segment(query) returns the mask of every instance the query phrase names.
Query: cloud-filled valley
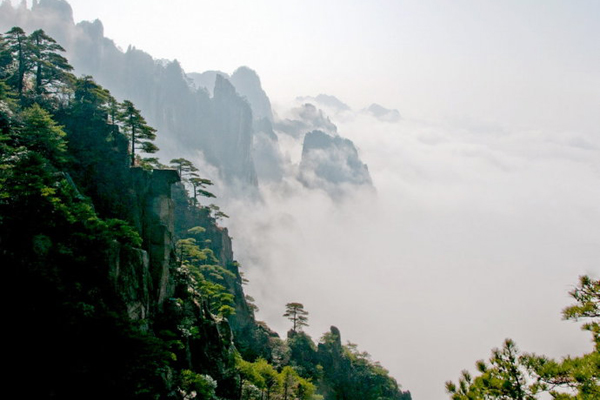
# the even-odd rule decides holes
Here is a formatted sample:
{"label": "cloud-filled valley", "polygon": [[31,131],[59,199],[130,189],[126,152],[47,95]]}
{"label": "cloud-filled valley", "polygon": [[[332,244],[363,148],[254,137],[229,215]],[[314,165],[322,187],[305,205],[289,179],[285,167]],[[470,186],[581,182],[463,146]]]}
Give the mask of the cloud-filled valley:
{"label": "cloud-filled valley", "polygon": [[[600,140],[589,102],[598,96],[578,86],[569,92],[566,80],[555,83],[572,97],[548,96],[548,104],[540,100],[551,87],[538,92],[524,89],[520,104],[504,104],[506,110],[495,115],[488,111],[515,93],[490,90],[474,84],[489,79],[494,89],[503,86],[499,76],[483,74],[473,77],[472,96],[451,96],[452,88],[439,97],[431,96],[430,110],[397,106],[403,103],[422,103],[449,72],[440,64],[440,74],[422,91],[402,92],[402,101],[388,102],[391,96],[348,101],[339,93],[295,93],[273,96],[267,90],[278,79],[244,66],[228,72],[184,70],[179,62],[153,59],[151,55],[132,46],[124,51],[107,38],[99,21],[74,24],[71,11],[59,0],[55,12],[30,12],[23,7],[14,14],[24,26],[44,22],[56,37],[63,41],[77,73],[92,74],[120,100],[131,97],[157,130],[162,163],[183,155],[196,163],[202,176],[213,180],[216,203],[230,218],[221,221],[233,238],[233,250],[249,283],[243,289],[257,300],[258,317],[285,338],[290,323],[282,316],[287,302],[301,302],[310,313],[307,331],[316,340],[333,325],[340,329],[343,341],[351,341],[380,361],[415,399],[445,398],[444,381],[457,379],[462,369],[472,369],[476,360],[488,357],[491,348],[500,346],[506,337],[513,338],[522,350],[558,357],[586,353],[591,345],[579,325],[561,320],[561,310],[572,302],[567,293],[584,273],[598,279],[600,267]],[[421,117],[446,100],[445,109],[434,117]],[[408,82],[425,82],[427,76],[403,77]],[[462,80],[444,82],[454,89]],[[563,107],[564,120],[554,111]],[[461,111],[443,118],[454,107]],[[9,23],[0,14],[0,27]],[[408,70],[420,70],[417,61]],[[534,83],[544,84],[542,73]]]}
{"label": "cloud-filled valley", "polygon": [[430,383],[453,379],[509,336],[525,349],[555,356],[584,352],[588,347],[578,327],[560,320],[560,312],[568,303],[567,292],[579,274],[598,274],[600,174],[600,147],[597,138],[566,132],[514,131],[502,127],[483,129],[405,120],[391,124],[357,112],[335,122],[339,130],[354,141],[372,176],[376,193],[359,187],[337,202],[321,191],[309,190],[288,181],[280,186],[262,186],[263,204],[249,206],[240,202],[226,206],[237,217],[229,222],[237,252],[250,278],[249,290],[263,309],[258,315],[282,333],[286,330],[280,305],[290,301],[302,301],[311,313],[311,333],[317,337],[332,324],[338,326],[348,339],[368,350],[395,374],[418,398],[438,398],[443,395],[443,385]]}

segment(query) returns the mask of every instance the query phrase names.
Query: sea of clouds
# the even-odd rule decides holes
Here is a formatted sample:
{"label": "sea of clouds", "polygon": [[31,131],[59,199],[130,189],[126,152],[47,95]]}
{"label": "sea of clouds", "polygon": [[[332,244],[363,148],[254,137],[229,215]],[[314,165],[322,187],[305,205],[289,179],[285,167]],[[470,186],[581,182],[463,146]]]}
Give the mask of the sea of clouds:
{"label": "sea of clouds", "polygon": [[[260,186],[262,202],[233,201],[223,206],[232,217],[227,223],[234,240],[234,250],[250,282],[246,289],[261,309],[257,315],[284,337],[291,324],[282,316],[286,302],[301,302],[310,313],[308,331],[316,340],[334,324],[341,330],[343,341],[351,341],[380,361],[415,399],[445,398],[444,381],[457,379],[462,369],[474,370],[474,361],[489,357],[491,348],[500,346],[506,337],[513,338],[522,350],[555,356],[576,355],[592,350],[589,335],[580,331],[577,323],[561,321],[561,310],[571,302],[568,293],[581,274],[600,275],[600,139],[590,133],[521,129],[468,121],[444,120],[433,122],[405,119],[394,122],[382,121],[365,112],[328,110],[340,134],[353,140],[369,169],[376,190],[352,186],[345,188],[346,197],[333,198],[323,191],[304,187],[289,173],[282,183]],[[298,163],[301,150],[298,140],[282,135],[279,143],[287,160]]]}

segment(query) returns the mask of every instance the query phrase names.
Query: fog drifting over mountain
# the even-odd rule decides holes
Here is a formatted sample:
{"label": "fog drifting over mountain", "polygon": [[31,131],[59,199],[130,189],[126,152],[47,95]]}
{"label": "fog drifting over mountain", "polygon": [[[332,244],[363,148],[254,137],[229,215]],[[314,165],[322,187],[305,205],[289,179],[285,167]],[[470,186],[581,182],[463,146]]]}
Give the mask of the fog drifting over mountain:
{"label": "fog drifting over mountain", "polygon": [[[159,58],[178,58],[187,72],[215,70],[231,72],[246,64],[258,72],[278,118],[274,125],[289,127],[288,135],[279,135],[279,145],[288,164],[282,182],[262,183],[259,189],[263,202],[219,199],[234,240],[234,250],[250,282],[246,291],[256,298],[260,318],[284,336],[290,324],[282,316],[286,302],[300,301],[310,313],[308,332],[316,339],[333,324],[341,330],[342,340],[355,342],[381,362],[416,399],[444,399],[444,381],[457,378],[463,368],[470,368],[509,336],[524,350],[558,356],[589,351],[588,337],[577,325],[560,320],[560,310],[570,303],[567,292],[581,274],[600,275],[600,99],[599,2],[583,1],[574,6],[561,1],[484,3],[476,1],[445,2],[435,1],[380,1],[351,4],[339,1],[290,3],[287,9],[278,2],[223,3],[217,6],[181,0],[175,3],[161,2],[107,1],[71,0],[76,20],[102,18],[107,35],[124,47],[131,43]],[[374,188],[349,186],[342,200],[318,189],[308,189],[294,178],[300,160],[302,135],[294,121],[308,114],[312,119],[303,129],[316,129],[316,123],[353,141],[368,168]],[[288,104],[289,98],[317,99],[320,92],[335,96],[352,108],[306,107],[304,102]],[[374,102],[398,113],[401,117],[379,118],[365,110]]]}
{"label": "fog drifting over mountain", "polygon": [[445,398],[443,381],[457,378],[463,368],[473,369],[474,361],[489,356],[490,348],[500,346],[506,337],[512,337],[523,350],[557,356],[589,351],[588,339],[576,324],[560,321],[560,311],[571,302],[566,294],[581,273],[598,276],[600,249],[600,138],[567,132],[518,131],[502,127],[472,127],[404,120],[391,124],[368,115],[346,113],[343,120],[333,122],[359,147],[378,193],[358,189],[339,203],[319,191],[310,191],[290,181],[283,185],[262,187],[264,205],[228,204],[226,208],[235,217],[229,222],[236,250],[251,282],[247,289],[262,309],[258,315],[283,334],[289,327],[282,317],[282,303],[300,300],[311,313],[309,332],[317,338],[332,324],[339,327],[344,337],[366,349],[395,375],[416,399]]}

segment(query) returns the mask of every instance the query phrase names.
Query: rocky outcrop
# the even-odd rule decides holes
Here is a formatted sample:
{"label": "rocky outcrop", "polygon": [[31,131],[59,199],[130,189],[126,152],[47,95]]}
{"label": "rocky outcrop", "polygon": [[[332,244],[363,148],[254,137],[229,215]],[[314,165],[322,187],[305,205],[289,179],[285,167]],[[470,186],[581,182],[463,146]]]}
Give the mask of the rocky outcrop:
{"label": "rocky outcrop", "polygon": [[310,103],[306,103],[291,110],[291,118],[287,118],[276,122],[275,127],[276,130],[292,136],[296,138],[301,138],[307,132],[317,130],[333,135],[337,135],[337,128],[335,124],[333,124],[329,117],[325,115],[323,111]]}
{"label": "rocky outcrop", "polygon": [[174,242],[173,234],[174,230],[174,208],[171,196],[171,185],[180,180],[178,173],[174,170],[155,170],[150,172],[139,168],[131,168],[133,179],[133,189],[137,198],[138,214],[135,222],[144,242],[144,248],[148,256],[149,270],[152,282],[153,296],[156,300],[156,305],[160,309],[167,298],[171,296],[174,289],[171,277],[175,257],[173,252]]}
{"label": "rocky outcrop", "polygon": [[255,120],[266,119],[273,123],[273,118],[270,100],[265,92],[262,88],[260,79],[257,73],[253,70],[245,66],[239,68],[233,73],[229,79],[236,89],[237,93],[248,101],[252,109],[253,115]]}
{"label": "rocky outcrop", "polygon": [[306,134],[303,145],[302,159],[300,165],[300,173],[299,178],[307,187],[324,189],[331,194],[339,194],[344,185],[365,185],[371,187],[372,183],[367,166],[361,161],[357,150],[352,141],[336,136],[329,135],[324,132],[316,130]]}
{"label": "rocky outcrop", "polygon": [[[227,89],[231,84],[224,79],[217,79],[213,97],[205,90],[198,90],[190,81],[177,61],[156,60],[143,51],[130,47],[125,51],[118,48],[113,41],[104,36],[102,24],[98,21],[74,24],[70,6],[63,0],[41,0],[30,9],[23,7],[14,8],[8,0],[2,3],[0,13],[0,29],[6,31],[17,24],[27,32],[42,28],[67,50],[67,57],[75,69],[76,75],[90,75],[120,101],[127,99],[132,101],[141,111],[148,123],[158,130],[156,144],[161,150],[158,155],[165,161],[181,157],[197,160],[200,152],[204,159],[218,169],[221,179],[225,182],[243,188],[256,188],[257,180],[253,159],[253,119],[251,109],[235,90]],[[240,71],[239,80],[251,91],[257,82],[246,79],[247,73]],[[264,105],[262,109],[267,113],[270,106]]]}
{"label": "rocky outcrop", "polygon": [[225,179],[231,184],[238,180],[242,183],[248,183],[257,187],[257,179],[251,150],[253,141],[252,112],[247,102],[240,98],[232,84],[222,76],[217,75],[215,83],[214,96],[212,100],[214,115],[212,138],[212,146],[214,150],[209,160],[214,164],[220,164]]}
{"label": "rocky outcrop", "polygon": [[[153,310],[152,291],[153,286],[152,278],[150,274],[150,265],[148,254],[145,250],[132,248],[128,246],[124,246],[115,241],[108,252],[109,278],[115,290],[120,296],[125,305],[128,317],[133,321],[146,321],[154,314]],[[146,330],[150,327],[145,323],[144,329]]]}

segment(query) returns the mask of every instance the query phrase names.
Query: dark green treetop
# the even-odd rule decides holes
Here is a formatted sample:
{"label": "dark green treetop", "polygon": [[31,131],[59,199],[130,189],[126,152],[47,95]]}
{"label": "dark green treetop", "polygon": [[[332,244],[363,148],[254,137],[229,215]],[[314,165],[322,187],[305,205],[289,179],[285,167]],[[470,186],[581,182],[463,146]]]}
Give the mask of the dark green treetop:
{"label": "dark green treetop", "polygon": [[138,109],[136,109],[132,102],[127,100],[120,104],[118,119],[124,131],[130,142],[131,166],[136,166],[136,149],[146,153],[155,153],[159,149],[151,142],[156,138],[155,129],[148,125]]}
{"label": "dark green treetop", "polygon": [[26,74],[33,68],[32,51],[31,44],[28,37],[22,28],[18,27],[14,27],[6,33],[4,37],[7,44],[7,48],[11,58],[10,68],[8,74],[8,82],[11,86],[15,87],[19,97],[22,97],[25,89],[25,80]]}
{"label": "dark green treetop", "polygon": [[52,86],[66,81],[72,79],[71,71],[74,69],[68,62],[66,58],[59,53],[65,52],[65,49],[49,36],[41,29],[33,32],[29,37],[31,45],[32,62],[34,70],[35,80],[34,88],[37,95],[41,95],[52,91]]}
{"label": "dark green treetop", "polygon": [[295,332],[303,329],[301,328],[308,325],[308,311],[304,310],[303,304],[295,302],[291,302],[286,304],[286,312],[282,315],[288,318],[293,324],[292,330]]}
{"label": "dark green treetop", "polygon": [[197,196],[202,196],[210,198],[215,198],[216,196],[212,193],[206,190],[207,186],[213,185],[211,180],[195,176],[190,178],[189,177],[189,181],[192,186],[193,190],[193,198],[194,204],[198,204]]}
{"label": "dark green treetop", "polygon": [[575,304],[562,311],[564,319],[574,320],[587,319],[582,329],[592,331],[595,347],[593,351],[580,357],[566,357],[559,361],[547,357],[534,354],[520,353],[514,341],[507,339],[501,349],[494,349],[488,363],[480,359],[476,364],[479,375],[474,378],[467,370],[463,371],[458,383],[446,382],[446,389],[452,400],[496,399],[501,400],[530,400],[541,399],[543,394],[547,393],[554,399],[566,400],[570,399],[593,400],[600,398],[600,346],[599,339],[600,297],[600,280],[594,280],[587,276],[582,276],[579,285],[569,293],[576,300]]}
{"label": "dark green treetop", "polygon": [[198,171],[198,170],[191,161],[184,158],[179,158],[175,159],[171,159],[170,163],[172,167],[176,168],[182,180],[186,180],[190,177],[198,176],[194,173]]}

